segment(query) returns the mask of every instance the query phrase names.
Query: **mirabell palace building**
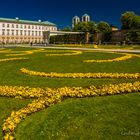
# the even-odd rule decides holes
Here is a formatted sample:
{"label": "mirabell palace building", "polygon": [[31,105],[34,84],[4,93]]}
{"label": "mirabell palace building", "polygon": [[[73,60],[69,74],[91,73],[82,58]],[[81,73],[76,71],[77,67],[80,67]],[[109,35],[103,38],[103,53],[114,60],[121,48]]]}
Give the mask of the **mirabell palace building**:
{"label": "mirabell palace building", "polygon": [[22,20],[18,18],[13,19],[5,18],[0,18],[0,43],[33,43],[42,43],[44,41],[43,38],[43,33],[47,31],[57,31],[57,28],[55,24],[47,21],[42,21],[40,20],[36,21]]}

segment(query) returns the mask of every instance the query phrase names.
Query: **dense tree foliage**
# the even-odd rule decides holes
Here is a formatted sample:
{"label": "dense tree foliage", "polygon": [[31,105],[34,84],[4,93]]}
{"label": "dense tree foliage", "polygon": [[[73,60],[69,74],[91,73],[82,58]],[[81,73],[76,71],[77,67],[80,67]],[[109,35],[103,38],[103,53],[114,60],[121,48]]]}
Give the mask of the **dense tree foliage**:
{"label": "dense tree foliage", "polygon": [[100,32],[104,34],[104,37],[102,41],[110,41],[111,40],[111,36],[112,32],[110,25],[106,22],[101,21],[101,22],[98,23],[96,27],[96,31]]}
{"label": "dense tree foliage", "polygon": [[126,34],[126,41],[127,41],[130,42],[128,41],[136,42],[140,42],[140,30],[135,31],[137,30],[133,31],[133,30],[129,32]]}
{"label": "dense tree foliage", "polygon": [[95,28],[95,22],[81,22],[79,23],[78,24],[74,26],[73,31],[80,32],[85,32],[94,33],[95,31],[96,26]]}
{"label": "dense tree foliage", "polygon": [[96,30],[100,32],[105,33],[111,32],[111,28],[109,24],[106,22],[101,21],[101,22],[98,23],[96,29]]}
{"label": "dense tree foliage", "polygon": [[70,26],[68,26],[64,28],[63,27],[62,31],[71,31],[71,30]]}
{"label": "dense tree foliage", "polygon": [[121,17],[122,29],[140,29],[140,16],[137,15],[133,12],[127,11],[129,12],[125,12],[124,15],[123,13]]}

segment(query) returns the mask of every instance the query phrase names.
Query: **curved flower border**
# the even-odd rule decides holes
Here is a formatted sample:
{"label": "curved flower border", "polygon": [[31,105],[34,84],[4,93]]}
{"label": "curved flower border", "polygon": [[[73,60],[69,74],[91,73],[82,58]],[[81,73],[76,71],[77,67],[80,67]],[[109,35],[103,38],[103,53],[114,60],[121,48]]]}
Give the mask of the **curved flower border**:
{"label": "curved flower border", "polygon": [[24,60],[29,58],[18,57],[20,58],[10,58],[0,59],[0,62],[10,61],[17,60]]}
{"label": "curved flower border", "polygon": [[[82,62],[92,63],[97,62],[95,63],[109,62],[114,62],[126,60],[131,59],[133,57],[140,57],[140,55],[135,54],[121,53],[114,53],[117,54],[126,54],[123,56],[112,59],[102,60],[85,60]],[[112,53],[113,53],[113,52],[112,51]]]}
{"label": "curved flower border", "polygon": [[[79,87],[64,87],[56,89],[47,88],[42,90],[44,90],[46,94],[44,96],[42,93],[42,97],[40,97],[37,99],[36,99],[29,104],[24,108],[21,109],[17,111],[13,111],[10,116],[6,119],[2,127],[3,127],[4,137],[3,139],[6,140],[13,140],[14,138],[15,129],[19,123],[29,115],[32,113],[39,111],[45,108],[53,105],[57,103],[62,101],[64,98],[65,97],[77,97],[79,98],[86,97],[103,96],[108,95],[123,94],[133,92],[139,92],[140,90],[140,81],[136,81],[138,82],[130,83],[113,84],[101,86],[98,88],[94,86],[91,86],[87,88]],[[22,92],[21,88],[22,89],[26,89],[27,91],[25,92],[29,93],[31,89],[28,88],[30,87],[22,87],[18,88],[18,87],[10,87],[6,86],[6,87],[1,86],[0,89],[3,88],[2,92],[1,90],[0,92],[0,96],[1,94],[3,97],[3,92],[4,88],[5,88],[11,92],[15,97],[20,95],[18,92],[14,93],[20,89],[21,95],[20,93],[21,96],[25,97],[24,93],[25,91]],[[33,93],[38,93],[38,88],[34,88],[34,91],[37,91],[30,94],[34,97],[38,94],[33,95],[35,94]],[[7,92],[4,96],[9,96],[9,92]],[[13,88],[14,90],[15,91],[10,91],[12,90],[10,89]],[[29,96],[27,95],[27,97],[31,97]]]}
{"label": "curved flower border", "polygon": [[32,71],[25,68],[23,68],[19,70],[22,72],[22,73],[34,76],[49,77],[54,78],[52,77],[59,78],[133,78],[135,79],[140,78],[140,73],[128,74],[130,73],[57,73],[53,72],[49,73],[41,72]]}
{"label": "curved flower border", "polygon": [[[21,51],[23,52],[17,51],[13,51],[15,52],[10,52],[13,53],[13,54],[8,54],[5,56],[21,56],[30,54],[34,54],[33,53],[32,51]],[[20,54],[18,54],[18,53],[19,53]],[[15,54],[14,54],[14,53],[15,53]],[[16,53],[17,53],[17,54],[16,54]]]}
{"label": "curved flower border", "polygon": [[[42,52],[44,49],[36,49],[36,50],[31,50],[31,51],[12,51],[10,53],[13,53],[13,54],[8,54],[6,56],[23,56],[23,55],[29,55],[29,54],[33,54],[34,52]],[[15,53],[15,54],[14,53]]]}
{"label": "curved flower border", "polygon": [[[14,139],[15,129],[20,122],[28,116],[33,113],[41,110],[62,101],[66,97],[75,97],[80,98],[87,97],[102,96],[109,95],[122,94],[134,92],[139,92],[140,90],[140,81],[135,81],[137,82],[131,83],[111,84],[98,87],[92,86],[86,88],[82,87],[71,87],[51,88],[45,87],[47,88],[35,88],[12,86],[0,86],[0,96],[14,97],[17,98],[30,98],[34,99],[32,102],[25,107],[17,111],[12,111],[11,115],[6,119],[5,120],[3,126],[2,126],[4,134],[4,140],[12,140]],[[140,78],[140,74],[138,73],[133,74],[123,73],[113,73],[115,74],[109,73],[46,73],[40,72],[30,71],[24,68],[20,69],[24,73],[32,75],[36,75],[48,77],[58,77],[79,78],[136,78],[134,79]],[[60,54],[49,54],[49,56],[53,56],[58,55],[60,56],[65,55],[75,55],[83,53],[80,51],[72,51],[72,53]],[[7,58],[5,59],[0,59],[0,62],[12,60],[28,59],[26,58]],[[128,55],[132,58],[133,56],[137,57],[137,55],[133,55],[129,54],[122,57],[120,57],[121,59],[116,61],[119,61],[125,59],[126,61],[126,56],[129,60]],[[44,52],[46,51],[40,50],[34,50],[29,53],[34,52]],[[22,55],[26,55],[21,53],[22,54],[12,54],[16,56]],[[61,52],[63,51],[58,51]]]}
{"label": "curved flower border", "polygon": [[[82,54],[82,52],[81,51],[67,51],[67,52],[71,52],[71,53],[63,53],[63,54],[46,54],[46,56],[71,56],[71,55],[79,55],[79,54]],[[64,52],[64,51],[59,51],[59,52]],[[47,51],[47,52],[50,52],[50,51]],[[54,52],[54,51],[51,51],[51,52]],[[57,51],[58,52],[58,51]],[[66,52],[66,51],[65,51]]]}

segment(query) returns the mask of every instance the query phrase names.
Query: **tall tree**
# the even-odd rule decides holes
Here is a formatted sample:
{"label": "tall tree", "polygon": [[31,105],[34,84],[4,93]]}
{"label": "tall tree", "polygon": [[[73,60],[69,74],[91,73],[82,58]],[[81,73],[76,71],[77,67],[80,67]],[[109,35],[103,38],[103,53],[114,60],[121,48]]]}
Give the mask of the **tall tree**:
{"label": "tall tree", "polygon": [[122,29],[140,29],[140,16],[136,15],[134,12],[128,11],[123,14],[121,16]]}
{"label": "tall tree", "polygon": [[100,32],[104,34],[104,37],[102,41],[110,41],[111,39],[111,35],[112,33],[110,25],[106,22],[101,21],[101,22],[98,23],[96,27],[96,31]]}
{"label": "tall tree", "polygon": [[96,27],[96,30],[100,32],[105,33],[111,32],[111,28],[109,24],[106,22],[101,21],[101,22],[98,23]]}
{"label": "tall tree", "polygon": [[73,31],[84,32],[94,33],[95,31],[95,22],[81,22],[79,23],[74,26]]}
{"label": "tall tree", "polygon": [[133,29],[140,29],[140,16],[138,16],[136,15],[133,20],[131,27]]}

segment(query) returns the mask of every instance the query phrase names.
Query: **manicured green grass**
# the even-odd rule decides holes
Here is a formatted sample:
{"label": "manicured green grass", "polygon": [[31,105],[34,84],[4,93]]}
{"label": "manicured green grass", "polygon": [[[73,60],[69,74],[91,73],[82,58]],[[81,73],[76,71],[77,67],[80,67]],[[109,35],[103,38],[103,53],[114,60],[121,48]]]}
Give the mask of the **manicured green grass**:
{"label": "manicured green grass", "polygon": [[[140,68],[140,59],[138,58],[133,58],[126,61],[115,62],[101,63],[84,63],[83,60],[94,59],[109,59],[119,57],[123,55],[119,54],[114,54],[102,52],[87,52],[83,51],[83,54],[76,55],[70,56],[47,56],[45,55],[50,53],[48,52],[40,52],[29,55],[21,56],[29,58],[29,60],[18,60],[14,61],[0,62],[0,85],[17,85],[21,86],[40,87],[52,87],[73,86],[88,86],[92,84],[99,85],[100,85],[113,82],[113,83],[117,82],[124,82],[124,79],[119,80],[117,79],[79,79],[49,78],[45,78],[34,76],[29,76],[21,73],[20,70],[22,67],[27,68],[30,70],[38,71],[43,72],[60,72],[65,73],[70,72],[74,73],[83,72],[83,73],[90,72],[116,72],[121,73],[119,72],[128,73],[134,73],[139,72]],[[30,50],[30,48],[12,48],[12,50],[26,50]],[[3,58],[7,58],[4,54],[0,54],[2,59]],[[130,80],[125,80],[128,81]]]}
{"label": "manicured green grass", "polygon": [[[16,137],[19,140],[28,140],[26,139],[35,140],[46,140],[44,139],[51,140],[95,140],[93,139],[100,140],[134,140],[134,139],[138,140],[140,136],[139,132],[140,126],[139,128],[140,122],[140,93],[132,93],[134,94],[121,95],[102,97],[91,98],[75,99],[67,99],[61,103],[39,112],[31,115],[17,128]],[[131,131],[134,134],[130,134]]]}
{"label": "manicured green grass", "polygon": [[[129,133],[129,131],[136,133],[140,130],[140,120],[139,122],[140,112],[139,113],[140,102],[139,93],[135,93],[133,94],[112,96],[106,97],[87,98],[79,99],[67,99],[61,103],[44,110],[31,115],[24,121],[18,126],[16,134],[17,140],[27,139],[38,140],[48,139],[55,140],[59,139],[64,140],[76,140],[78,139],[83,140],[87,139],[91,140],[96,139],[136,139],[140,137],[136,136],[131,136],[123,135]],[[100,79],[87,78],[83,79],[78,78],[74,79],[70,78],[50,78],[34,76],[30,76],[22,73],[20,71],[21,68],[26,68],[30,70],[43,72],[74,73],[100,72],[104,72],[133,73],[140,73],[140,58],[135,57],[131,59],[124,61],[115,62],[99,63],[84,63],[83,60],[97,59],[110,59],[122,56],[121,54],[108,53],[104,52],[97,52],[83,51],[83,53],[78,55],[64,56],[46,56],[46,54],[50,54],[50,52],[40,52],[36,52],[32,54],[23,56],[6,56],[8,53],[0,53],[0,59],[10,58],[15,57],[25,57],[29,59],[25,60],[18,60],[12,61],[0,62],[0,85],[18,86],[41,87],[53,87],[76,86],[81,86],[83,87],[93,85],[97,86],[105,84],[114,84],[126,82],[133,82],[140,79],[110,79],[106,78]],[[11,111],[20,109],[27,105],[31,100],[24,100],[2,97],[0,97],[0,138],[2,138],[2,124],[4,120],[9,116]],[[14,54],[14,51],[22,51],[37,50],[34,48],[10,48]],[[66,52],[51,52],[52,53],[58,53],[62,54]],[[49,48],[44,50],[50,50]]]}
{"label": "manicured green grass", "polygon": [[27,100],[24,99],[20,100],[22,99],[17,99],[4,97],[0,97],[0,138],[1,140],[3,136],[2,131],[2,124],[4,123],[4,119],[5,119],[10,115],[13,110],[15,111],[20,109],[21,108],[25,107],[30,101],[28,98],[28,100],[26,99]]}

